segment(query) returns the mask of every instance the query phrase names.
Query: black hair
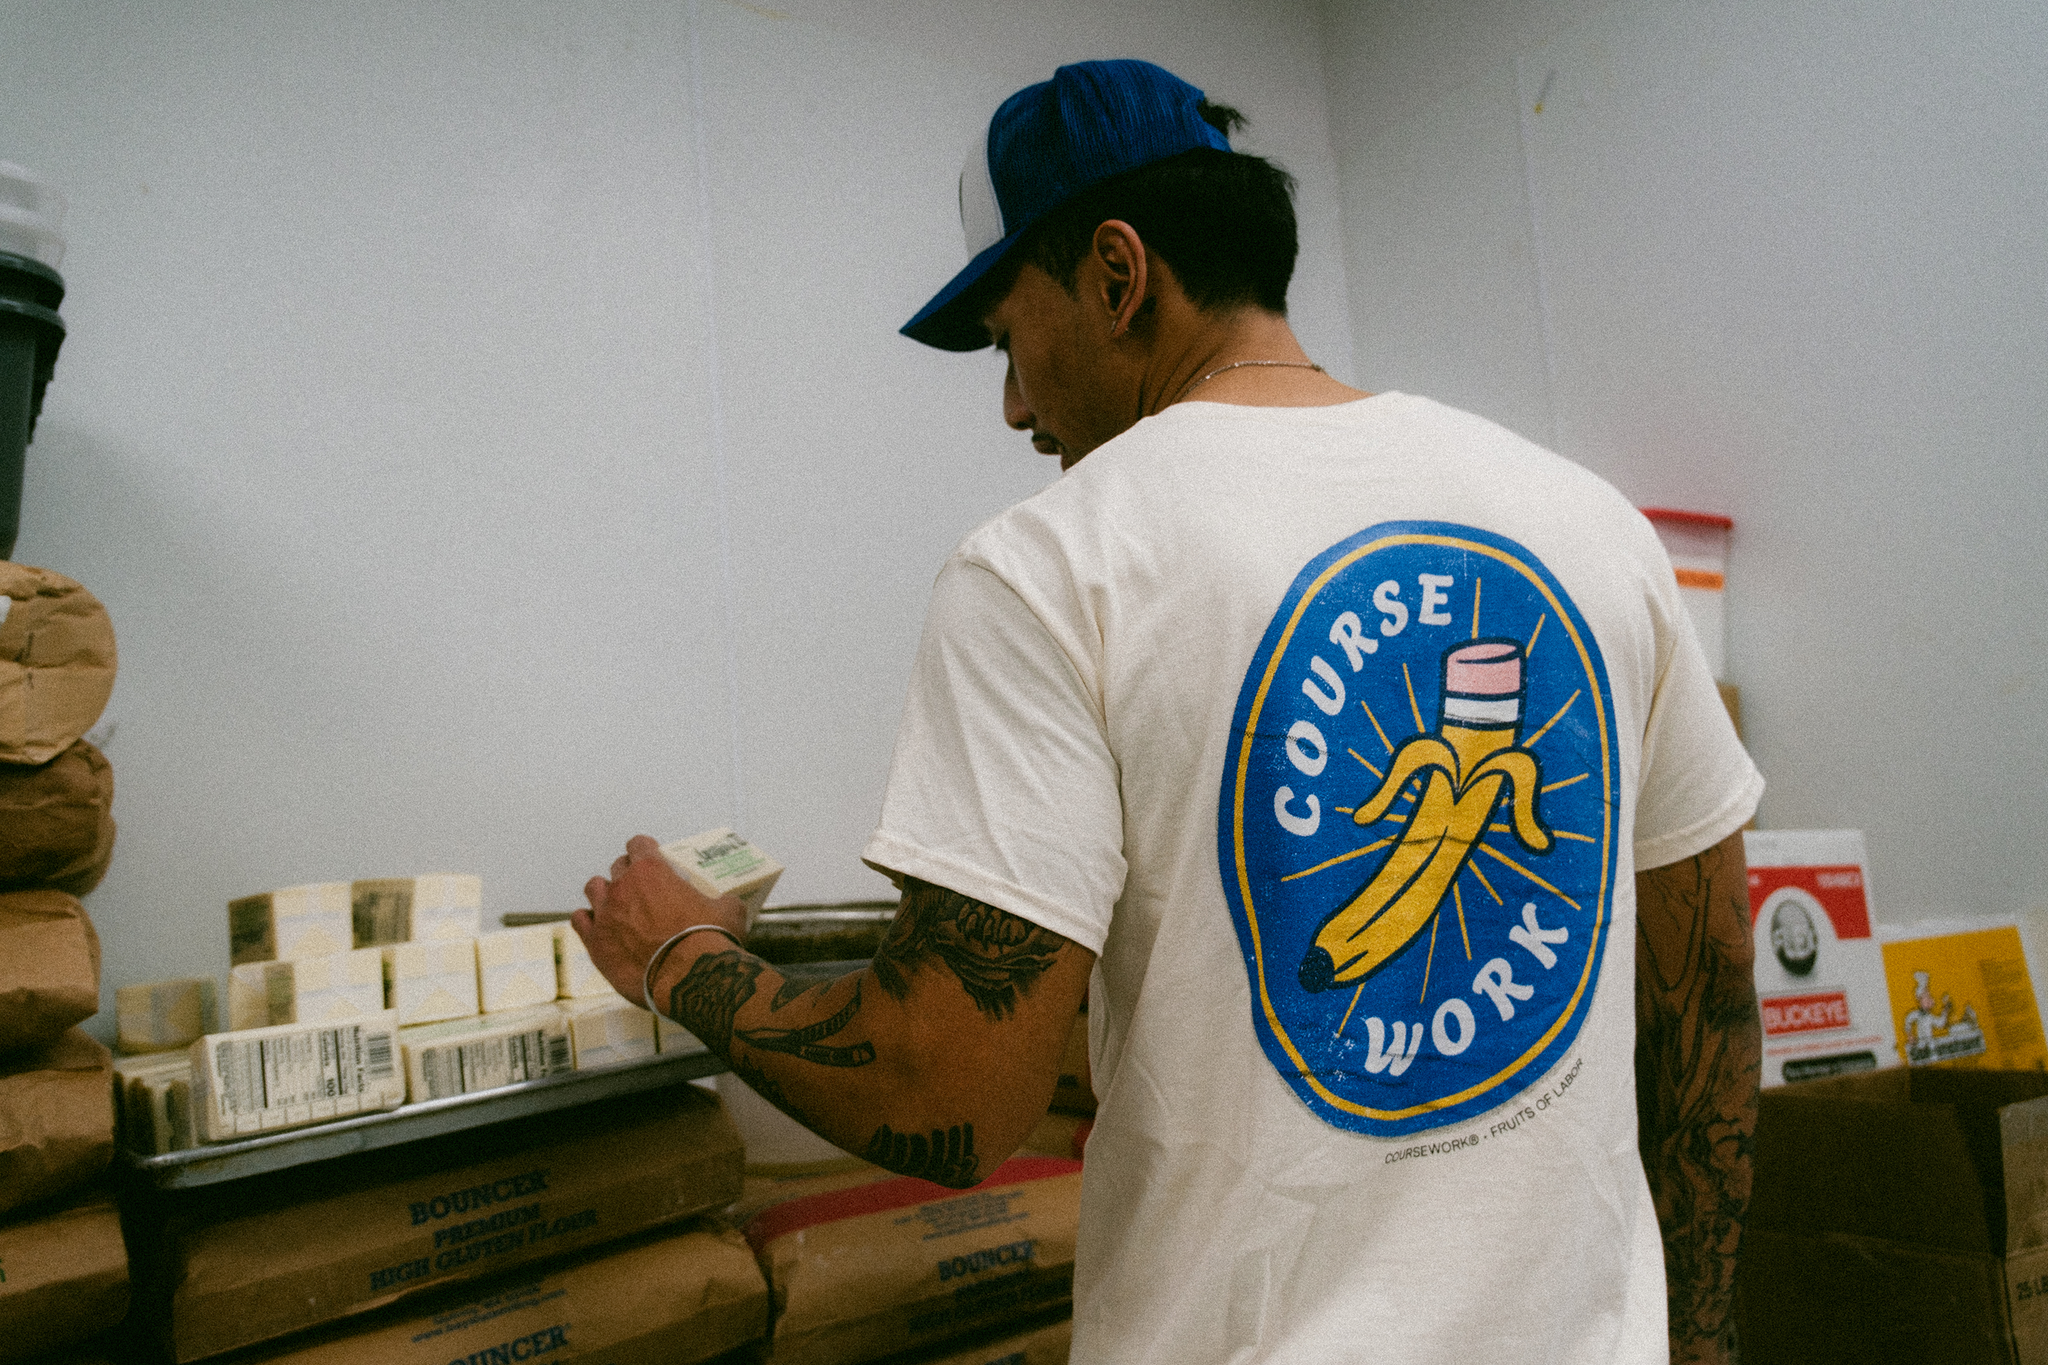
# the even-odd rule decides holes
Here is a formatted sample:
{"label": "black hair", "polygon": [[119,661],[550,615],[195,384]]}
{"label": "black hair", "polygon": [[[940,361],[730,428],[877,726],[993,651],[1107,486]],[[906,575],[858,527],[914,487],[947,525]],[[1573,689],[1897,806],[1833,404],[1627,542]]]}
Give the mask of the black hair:
{"label": "black hair", "polygon": [[[1298,252],[1292,176],[1272,162],[1247,154],[1199,147],[1090,185],[1054,209],[1030,229],[992,283],[991,302],[1006,293],[1022,263],[1035,264],[1072,294],[1079,265],[1091,249],[1094,232],[1101,223],[1115,218],[1131,225],[1148,251],[1165,262],[1193,305],[1208,313],[1250,306],[1285,315],[1287,290]],[[1238,110],[1204,100],[1198,108],[1203,119],[1226,135],[1246,125]]]}

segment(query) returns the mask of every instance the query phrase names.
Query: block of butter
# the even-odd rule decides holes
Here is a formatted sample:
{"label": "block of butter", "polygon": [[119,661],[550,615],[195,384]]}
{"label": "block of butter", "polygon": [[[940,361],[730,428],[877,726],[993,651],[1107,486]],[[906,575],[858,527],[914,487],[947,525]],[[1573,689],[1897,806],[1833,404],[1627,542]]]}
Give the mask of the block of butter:
{"label": "block of butter", "polygon": [[388,1007],[396,1012],[400,1025],[413,1025],[477,1015],[479,1008],[476,939],[386,945],[381,949]]}
{"label": "block of butter", "polygon": [[201,1036],[218,1030],[216,981],[211,977],[140,983],[119,987],[116,992],[117,1049],[124,1055],[182,1052]]}
{"label": "block of butter", "polygon": [[546,926],[553,932],[556,969],[557,997],[564,1000],[617,998],[618,994],[611,984],[593,964],[581,939],[572,926],[565,922]]}
{"label": "block of butter", "polygon": [[122,1147],[141,1155],[154,1155],[193,1147],[190,1107],[191,1062],[189,1048],[180,1052],[117,1058],[113,1063],[116,1106],[116,1130]]}
{"label": "block of butter", "polygon": [[332,882],[291,887],[237,899],[228,904],[232,964],[331,955],[354,948],[349,882]]}
{"label": "block of butter", "polygon": [[405,1101],[405,1079],[399,1064],[396,1014],[388,1011],[363,1021],[324,1025],[293,1024],[206,1036],[191,1046],[193,1135],[203,1142],[217,1142],[397,1108]]}
{"label": "block of butter", "polygon": [[658,1052],[663,1055],[693,1055],[709,1052],[708,1047],[692,1033],[679,1024],[663,1015],[655,1015],[655,1023]]}
{"label": "block of butter", "polygon": [[387,1005],[382,951],[374,948],[290,961],[250,963],[232,967],[229,974],[229,1029],[238,1030],[292,1023],[313,1024],[364,1018],[383,1012]]}
{"label": "block of butter", "polygon": [[555,941],[551,925],[536,925],[484,933],[476,939],[476,970],[479,1002],[484,1013],[490,1013],[550,1002],[557,997]]}
{"label": "block of butter", "polygon": [[354,945],[359,948],[405,942],[474,939],[482,930],[481,877],[463,874],[433,874],[418,877],[357,880],[351,884],[351,908]]}
{"label": "block of butter", "polygon": [[580,1070],[611,1066],[657,1056],[656,1022],[654,1014],[614,994],[611,1000],[597,999],[561,1003],[560,1010],[569,1023],[575,1069]]}
{"label": "block of butter", "polygon": [[721,897],[729,894],[737,896],[745,906],[749,927],[765,906],[768,896],[784,868],[730,828],[719,828],[663,845],[660,851],[685,879],[709,897]]}
{"label": "block of butter", "polygon": [[398,1037],[404,1054],[409,1098],[414,1102],[479,1092],[572,1070],[573,1061],[568,1020],[553,1005],[401,1029]]}

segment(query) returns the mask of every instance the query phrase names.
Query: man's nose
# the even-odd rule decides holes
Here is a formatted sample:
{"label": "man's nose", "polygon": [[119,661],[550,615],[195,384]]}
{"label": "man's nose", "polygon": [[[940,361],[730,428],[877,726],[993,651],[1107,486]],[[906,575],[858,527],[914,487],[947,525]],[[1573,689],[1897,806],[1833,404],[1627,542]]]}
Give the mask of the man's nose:
{"label": "man's nose", "polygon": [[1014,361],[1007,366],[1003,390],[1003,413],[1006,424],[1015,430],[1024,431],[1031,430],[1035,424],[1035,415],[1025,403],[1017,380]]}

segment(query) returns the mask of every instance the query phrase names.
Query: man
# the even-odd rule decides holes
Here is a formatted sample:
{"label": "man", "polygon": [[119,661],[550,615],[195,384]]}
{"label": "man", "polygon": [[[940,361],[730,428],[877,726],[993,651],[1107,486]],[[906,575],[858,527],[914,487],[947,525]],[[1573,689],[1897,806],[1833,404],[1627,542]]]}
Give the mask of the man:
{"label": "man", "polygon": [[1648,523],[1593,476],[1482,420],[1399,394],[1362,395],[1315,368],[1284,320],[1296,236],[1285,174],[1227,148],[1233,115],[1156,66],[1109,61],[1068,67],[999,108],[960,185],[972,262],[904,331],[935,346],[1006,351],[1005,420],[1062,461],[1063,479],[968,536],[937,580],[870,862],[900,880],[903,908],[873,968],[824,984],[788,976],[740,950],[737,906],[696,897],[638,837],[577,918],[594,958],[625,994],[651,996],[761,1093],[833,1141],[890,1169],[961,1187],[989,1174],[1045,1110],[1062,1041],[1086,992],[1100,1110],[1089,1148],[1075,1289],[1076,1361],[1658,1361],[1675,1359],[1728,1359],[1731,1274],[1747,1197],[1759,1047],[1740,833],[1762,784],[1732,734]]}

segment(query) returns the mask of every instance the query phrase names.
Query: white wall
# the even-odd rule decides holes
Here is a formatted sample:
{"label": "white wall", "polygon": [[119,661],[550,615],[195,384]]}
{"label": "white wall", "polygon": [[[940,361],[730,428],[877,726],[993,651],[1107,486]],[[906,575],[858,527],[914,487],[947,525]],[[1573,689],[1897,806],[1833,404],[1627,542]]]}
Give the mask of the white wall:
{"label": "white wall", "polygon": [[1741,685],[1749,743],[1771,783],[1761,820],[1770,826],[1867,829],[1880,919],[2009,917],[2048,903],[2048,550],[2048,178],[2048,10],[2024,0],[1929,6],[1883,1],[1478,0],[1453,6],[1330,2],[1324,14],[1332,133],[1343,181],[1345,252],[1360,382],[1427,393],[1474,408],[1598,470],[1638,502],[1727,512],[1737,520],[1728,601],[1730,676]]}
{"label": "white wall", "polygon": [[226,969],[225,901],[276,884],[443,869],[482,872],[489,910],[567,908],[634,830],[670,835],[733,822],[789,864],[780,901],[882,895],[887,885],[861,866],[930,577],[962,532],[1051,478],[1052,465],[999,423],[999,371],[989,356],[941,356],[893,332],[962,262],[953,183],[970,135],[1001,97],[1067,59],[1128,54],[1161,60],[1253,116],[1251,146],[1301,174],[1304,250],[1294,312],[1310,352],[1348,376],[1351,340],[1315,9],[1304,4],[1021,5],[783,0],[779,12],[718,2],[584,4],[50,3],[0,7],[0,157],[30,166],[69,192],[68,339],[32,446],[18,559],[76,576],[108,603],[123,649],[110,742],[122,836],[111,874],[89,902],[106,944],[106,985]]}

